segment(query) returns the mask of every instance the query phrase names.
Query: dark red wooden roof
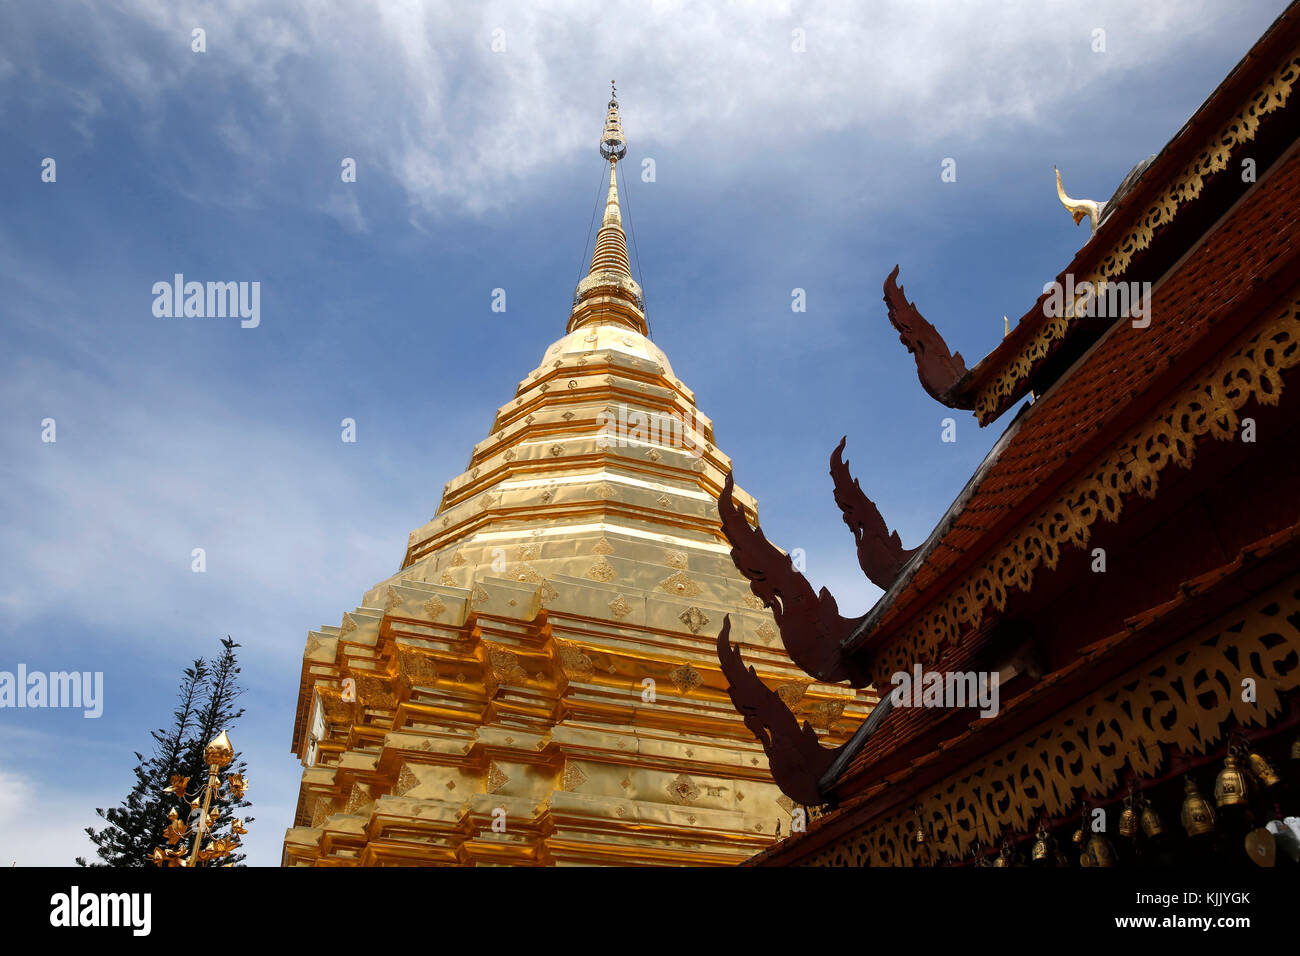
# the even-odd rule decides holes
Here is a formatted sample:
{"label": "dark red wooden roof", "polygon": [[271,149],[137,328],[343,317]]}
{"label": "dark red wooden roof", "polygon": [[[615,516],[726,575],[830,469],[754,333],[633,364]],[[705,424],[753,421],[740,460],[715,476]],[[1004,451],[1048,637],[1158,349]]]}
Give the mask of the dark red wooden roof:
{"label": "dark red wooden roof", "polygon": [[849,651],[862,653],[886,640],[980,560],[1004,537],[1042,506],[1128,428],[1144,418],[1216,352],[1204,342],[1212,330],[1235,334],[1236,328],[1223,325],[1245,302],[1272,288],[1279,295],[1291,281],[1300,237],[1300,152],[1258,184],[1222,224],[1153,293],[1150,327],[1139,330],[1126,321],[1112,328],[1093,351],[1010,426],[1015,431],[948,527],[871,612],[869,628],[854,636]]}
{"label": "dark red wooden roof", "polygon": [[[1214,135],[1292,48],[1300,35],[1300,1],[1292,3],[1203,103],[1108,214],[1095,235],[1079,251],[1057,280],[1061,282],[1067,273],[1082,278],[1097,267],[1117,241],[1140,220],[1159,190],[1203,150],[1206,138]],[[1043,322],[1041,299],[1023,316],[998,346],[974,367],[952,390],[955,400],[970,402],[1007,363],[1013,361]],[[1028,394],[1033,371],[1020,380],[1020,386],[1000,403],[996,412],[985,424]],[[1048,356],[1058,351],[1065,339],[1050,344]],[[1220,175],[1231,175],[1238,167],[1232,163]],[[1071,329],[1066,340],[1077,330]]]}
{"label": "dark red wooden roof", "polygon": [[[1294,566],[1300,547],[1300,521],[1264,537],[1240,551],[1233,560],[1183,583],[1175,598],[1126,619],[1124,629],[1083,648],[1073,662],[1048,675],[1003,707],[994,721],[1001,724],[1033,725],[1021,719],[1022,713],[1041,706],[1045,698],[1059,691],[1060,686],[1084,675],[1096,661],[1127,647],[1142,646],[1162,623],[1228,587],[1276,553],[1278,564]],[[833,811],[809,822],[804,834],[788,837],[747,861],[747,865],[794,862],[820,849],[823,844],[838,837],[845,827],[856,827],[877,814],[872,810],[884,794],[935,764],[942,764],[958,748],[966,749],[978,733],[989,734],[976,728],[983,722],[971,721],[971,726],[910,761],[907,765],[857,791]],[[891,725],[904,726],[907,718],[925,708],[893,710],[842,779],[869,775],[871,765],[908,737],[891,732]],[[969,750],[957,765],[963,765],[978,754]],[[894,803],[880,809],[881,814],[893,811]]]}

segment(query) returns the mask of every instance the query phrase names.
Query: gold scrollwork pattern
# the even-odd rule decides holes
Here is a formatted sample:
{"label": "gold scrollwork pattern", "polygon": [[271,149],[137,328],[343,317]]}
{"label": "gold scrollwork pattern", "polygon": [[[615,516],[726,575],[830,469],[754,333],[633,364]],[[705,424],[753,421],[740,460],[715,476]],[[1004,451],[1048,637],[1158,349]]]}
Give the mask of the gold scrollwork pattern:
{"label": "gold scrollwork pattern", "polygon": [[[912,838],[916,825],[912,804],[920,803],[929,846],[957,857],[974,843],[995,844],[1007,831],[1028,832],[1042,812],[1055,817],[1072,811],[1080,791],[1100,800],[1117,792],[1125,766],[1144,777],[1154,776],[1165,764],[1164,746],[1174,744],[1191,753],[1204,754],[1222,739],[1229,717],[1245,725],[1263,726],[1283,710],[1283,695],[1300,686],[1300,575],[1267,591],[1056,716],[1047,731],[1034,730],[986,756],[959,778],[949,778],[872,827],[852,833],[808,859],[810,865],[922,865]],[[1254,681],[1256,700],[1243,701],[1244,680]]]}
{"label": "gold scrollwork pattern", "polygon": [[1231,440],[1239,426],[1238,410],[1252,399],[1266,405],[1277,405],[1283,389],[1282,373],[1300,363],[1300,286],[1288,292],[1285,306],[1268,313],[1237,339],[1214,367],[1200,376],[1160,413],[1110,450],[1047,507],[991,551],[990,556],[938,600],[916,622],[881,650],[871,665],[878,687],[890,683],[889,674],[910,670],[915,662],[935,663],[946,646],[958,643],[964,627],[978,625],[986,607],[1004,609],[1010,589],[1028,590],[1039,565],[1055,568],[1064,547],[1086,547],[1098,517],[1114,523],[1122,511],[1125,496],[1134,492],[1148,499],[1155,496],[1160,472],[1171,463],[1190,469],[1197,441],[1207,435],[1220,440]]}
{"label": "gold scrollwork pattern", "polygon": [[[1300,71],[1300,49],[1295,49],[1236,114],[1212,137],[1184,170],[1161,190],[1131,230],[1113,245],[1097,267],[1076,283],[1115,280],[1125,271],[1136,254],[1149,247],[1155,230],[1171,221],[1179,208],[1198,197],[1211,174],[1226,169],[1233,149],[1254,139],[1262,117],[1283,107],[1289,99]],[[983,388],[976,398],[975,411],[980,423],[987,423],[1002,403],[1025,379],[1034,365],[1048,354],[1052,343],[1062,338],[1073,319],[1072,303],[1065,314],[1047,321],[1013,359],[1004,365],[995,379]]]}

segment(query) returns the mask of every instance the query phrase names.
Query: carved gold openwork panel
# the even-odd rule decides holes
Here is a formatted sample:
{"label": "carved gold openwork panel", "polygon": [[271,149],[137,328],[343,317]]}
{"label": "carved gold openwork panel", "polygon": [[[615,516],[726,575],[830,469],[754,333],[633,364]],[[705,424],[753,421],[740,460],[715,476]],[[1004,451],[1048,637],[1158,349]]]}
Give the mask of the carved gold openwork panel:
{"label": "carved gold openwork panel", "polygon": [[[1145,778],[1160,772],[1170,743],[1190,753],[1204,754],[1221,741],[1230,717],[1247,726],[1262,726],[1281,712],[1284,694],[1300,686],[1300,575],[1261,595],[1057,715],[1046,731],[1033,731],[983,757],[963,773],[921,793],[917,798],[930,847],[957,857],[977,842],[994,845],[1007,831],[1028,832],[1041,815],[1060,816],[1073,811],[1079,791],[1098,799],[1113,795],[1121,785],[1121,772],[1128,768]],[[867,830],[853,833],[809,860],[812,865],[914,865],[928,863],[912,841],[917,823],[910,804]],[[1243,700],[1246,679],[1253,681],[1254,700]]]}
{"label": "carved gold openwork panel", "polygon": [[1126,496],[1135,493],[1149,499],[1156,494],[1160,473],[1172,463],[1190,469],[1194,459],[1196,442],[1206,436],[1221,440],[1232,440],[1240,426],[1238,411],[1251,399],[1266,405],[1277,405],[1283,389],[1283,373],[1300,362],[1300,288],[1293,288],[1283,301],[1287,304],[1266,314],[1227,348],[1226,355],[1196,377],[1165,409],[1107,452],[1048,506],[990,552],[990,556],[922,614],[917,622],[891,641],[871,664],[877,686],[888,684],[891,673],[910,670],[915,662],[935,663],[946,646],[957,643],[966,628],[978,625],[986,607],[1004,609],[1010,589],[1028,590],[1039,566],[1056,567],[1064,547],[1085,548],[1098,518],[1113,522],[1120,516]]}
{"label": "carved gold openwork panel", "polygon": [[[1161,190],[1134,226],[1114,244],[1096,268],[1077,281],[1080,286],[1084,280],[1094,284],[1104,280],[1116,281],[1128,267],[1136,254],[1150,246],[1155,230],[1173,220],[1179,208],[1198,197],[1210,176],[1227,168],[1233,149],[1254,139],[1262,117],[1283,107],[1289,99],[1300,72],[1300,48],[1293,51],[1246,103],[1204,146],[1187,167]],[[1061,339],[1074,319],[1074,303],[1065,308],[1066,315],[1047,320],[1021,350],[976,397],[975,412],[982,424],[989,421],[1003,401],[1025,380],[1034,364],[1047,355],[1052,343]]]}

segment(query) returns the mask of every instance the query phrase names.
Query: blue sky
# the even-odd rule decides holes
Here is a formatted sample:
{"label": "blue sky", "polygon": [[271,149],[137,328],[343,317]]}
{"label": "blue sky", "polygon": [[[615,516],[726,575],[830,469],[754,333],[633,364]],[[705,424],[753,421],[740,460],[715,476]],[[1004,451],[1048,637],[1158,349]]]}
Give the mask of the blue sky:
{"label": "blue sky", "polygon": [[[1069,193],[1104,201],[1132,165],[1162,147],[1286,5],[1272,2],[716,3],[471,4],[52,0],[0,7],[0,397],[0,669],[104,671],[105,715],[0,709],[0,863],[63,865],[91,849],[80,830],[129,790],[132,755],[167,718],[180,668],[230,634],[242,644],[247,714],[231,734],[251,766],[250,862],[275,865],[295,805],[299,766],[288,752],[304,638],[398,568],[409,531],[429,518],[501,405],[563,330],[603,167],[596,150],[610,78],[618,80],[629,153],[625,214],[635,231],[653,336],[697,398],[777,544],[806,550],[809,576],[859,614],[879,593],[862,578],[832,498],[826,457],[844,434],[854,472],[910,548],[926,535],[1000,432],[960,413],[957,443],[939,441],[944,409],[927,397],[885,316],[880,284],[896,262],[908,295],[974,366],[1088,237],[1056,203],[1051,166],[1060,164]],[[261,282],[261,321],[155,318],[151,286],[180,272],[189,279]],[[357,160],[357,183],[340,182],[342,158]],[[357,443],[340,442],[342,418],[357,420]],[[207,573],[190,572],[194,547],[206,549]],[[43,418],[57,420],[57,443],[41,442]],[[957,182],[940,182],[943,159],[957,160]],[[793,288],[806,289],[807,312],[790,311]],[[506,289],[507,312],[491,312],[492,289]],[[40,181],[44,157],[56,159],[57,182]],[[193,28],[205,29],[207,53],[191,51]],[[645,157],[655,160],[655,182],[637,176]]]}

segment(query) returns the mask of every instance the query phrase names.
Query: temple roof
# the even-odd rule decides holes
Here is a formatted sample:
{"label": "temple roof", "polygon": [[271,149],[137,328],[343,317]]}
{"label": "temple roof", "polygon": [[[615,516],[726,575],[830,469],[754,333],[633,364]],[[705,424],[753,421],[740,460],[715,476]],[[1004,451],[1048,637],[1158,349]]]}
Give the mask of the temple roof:
{"label": "temple roof", "polygon": [[[1040,727],[1061,709],[1060,699],[1076,699],[1079,686],[1093,690],[1106,684],[1109,674],[1123,668],[1097,666],[1102,660],[1133,662],[1150,654],[1152,646],[1165,642],[1168,635],[1197,629],[1246,595],[1259,593],[1261,585],[1252,575],[1272,584],[1279,568],[1293,567],[1300,556],[1300,525],[1290,524],[1244,547],[1229,560],[1181,584],[1172,598],[1127,619],[1123,628],[1083,648],[1072,661],[1005,705],[992,721],[976,720],[937,747],[915,755],[896,771],[871,779],[867,785],[846,798],[831,812],[810,821],[805,833],[784,840],[747,861],[747,865],[778,865],[804,861],[819,848],[871,820],[888,815],[944,774],[944,767],[960,766],[974,755],[987,753],[1015,738],[1023,727]],[[855,759],[846,778],[861,775],[891,753],[907,753],[918,723],[926,718],[924,709],[894,709]]]}
{"label": "temple roof", "polygon": [[1113,325],[1099,343],[1032,404],[1024,407],[929,537],[844,646],[851,653],[886,639],[895,627],[978,562],[987,559],[994,545],[1037,508],[1047,506],[1066,480],[1076,474],[1143,411],[1155,407],[1206,357],[1206,335],[1223,332],[1222,318],[1246,301],[1282,291],[1289,279],[1286,256],[1276,256],[1277,248],[1300,242],[1300,222],[1294,212],[1300,205],[1300,154],[1294,154],[1243,199],[1232,220],[1205,238],[1176,272],[1153,290],[1151,326],[1137,329],[1129,321]]}
{"label": "temple roof", "polygon": [[[1209,223],[1196,215],[1198,200],[1215,173],[1240,172],[1241,146],[1256,140],[1259,124],[1284,107],[1291,93],[1290,76],[1300,53],[1300,11],[1294,4],[1281,15],[1157,155],[1134,165],[1103,208],[1102,224],[1055,279],[1059,284],[1072,275],[1078,283],[1087,278],[1154,280],[1177,259],[1177,249],[1165,248],[1166,255],[1153,255],[1154,246],[1176,244],[1179,220],[1188,220],[1180,241],[1194,240]],[[980,424],[988,424],[1032,391],[1041,391],[1063,370],[1061,361],[1052,361],[1082,334],[1085,346],[1098,335],[1098,322],[1063,321],[1044,314],[1045,295],[1033,304],[994,349],[950,387],[944,403],[956,408],[974,408]],[[1155,273],[1134,276],[1148,259]],[[1241,176],[1225,175],[1219,178],[1240,182]]]}
{"label": "temple roof", "polygon": [[[949,672],[970,669],[1034,677],[1021,657],[1041,634],[1023,634],[1057,588],[1064,555],[1076,572],[1087,548],[1123,516],[1152,514],[1140,499],[1154,499],[1162,481],[1173,485],[1209,440],[1235,437],[1247,404],[1274,405],[1281,390],[1280,372],[1300,363],[1295,326],[1300,309],[1300,154],[1294,150],[1300,107],[1292,88],[1300,79],[1300,18],[1290,9],[1264,37],[1170,148],[1126,177],[1101,228],[1062,276],[1144,285],[1145,309],[1092,322],[1071,311],[1008,336],[995,371],[987,360],[969,373],[897,285],[897,268],[884,283],[890,320],[913,355],[925,390],[949,406],[959,397],[985,421],[998,416],[1004,396],[1038,392],[1017,414],[923,544],[909,552],[835,452],[830,460],[836,501],[856,539],[859,565],[886,592],[862,618],[844,618],[828,590],[817,591],[757,529],[735,515],[724,493],[719,505],[736,564],[774,613],[787,651],[812,677],[880,688],[917,666]],[[891,768],[901,757],[892,748],[904,739],[919,753],[951,730],[928,713],[895,713],[882,704],[845,745],[832,750],[782,729],[788,722],[743,673],[744,660],[720,638],[718,651],[738,709],[754,718],[769,751],[803,749],[802,763],[777,778],[788,795],[806,794],[811,772],[819,794],[839,799],[867,785],[883,754]],[[957,394],[985,372],[984,388]],[[873,742],[878,731],[893,744]],[[1215,528],[1221,545],[1228,529]]]}

